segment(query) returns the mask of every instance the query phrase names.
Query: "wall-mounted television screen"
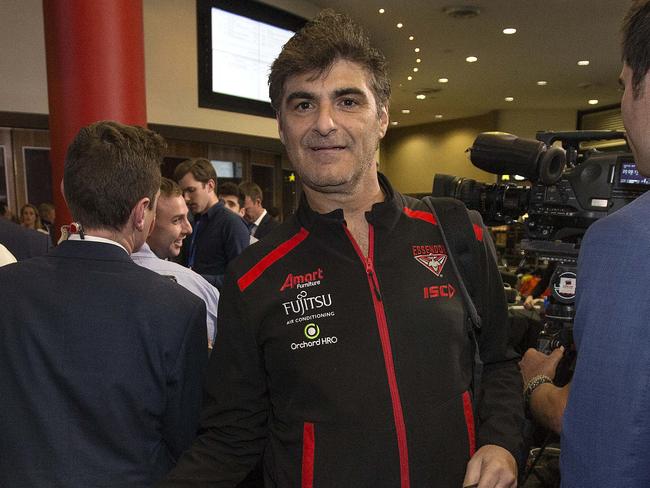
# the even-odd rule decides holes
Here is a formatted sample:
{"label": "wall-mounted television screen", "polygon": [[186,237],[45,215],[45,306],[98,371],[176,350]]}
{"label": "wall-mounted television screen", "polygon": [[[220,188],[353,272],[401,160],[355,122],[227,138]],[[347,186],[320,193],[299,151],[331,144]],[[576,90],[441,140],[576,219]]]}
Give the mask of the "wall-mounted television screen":
{"label": "wall-mounted television screen", "polygon": [[199,106],[204,107],[273,117],[274,113],[269,101],[267,81],[270,65],[280,52],[282,47],[296,31],[304,25],[305,19],[264,4],[249,0],[197,0],[197,27]]}

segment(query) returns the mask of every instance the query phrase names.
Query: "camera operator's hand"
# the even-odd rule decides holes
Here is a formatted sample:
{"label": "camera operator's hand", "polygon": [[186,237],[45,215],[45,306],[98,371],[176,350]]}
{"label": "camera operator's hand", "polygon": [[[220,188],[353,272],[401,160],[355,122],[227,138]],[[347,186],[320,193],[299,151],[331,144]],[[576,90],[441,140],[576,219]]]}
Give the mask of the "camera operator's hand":
{"label": "camera operator's hand", "polygon": [[564,353],[564,347],[556,348],[549,356],[532,348],[527,350],[519,364],[523,379],[523,384],[527,385],[530,380],[536,376],[541,375],[547,376],[551,379],[554,379],[557,367],[559,362],[562,358]]}
{"label": "camera operator's hand", "polygon": [[532,311],[536,309],[538,305],[543,304],[544,300],[540,298],[535,299],[532,295],[530,295],[526,297],[524,301],[523,306],[526,310]]}
{"label": "camera operator's hand", "polygon": [[468,463],[465,476],[463,483],[463,487],[494,488],[515,488],[517,484],[517,465],[515,460],[511,453],[500,446],[487,444],[477,450]]}

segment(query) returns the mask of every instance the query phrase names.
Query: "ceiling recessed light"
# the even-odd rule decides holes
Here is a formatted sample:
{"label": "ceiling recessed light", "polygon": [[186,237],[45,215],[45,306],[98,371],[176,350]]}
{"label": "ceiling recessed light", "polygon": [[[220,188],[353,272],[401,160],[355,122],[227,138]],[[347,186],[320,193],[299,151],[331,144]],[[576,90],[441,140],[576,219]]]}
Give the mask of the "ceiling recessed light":
{"label": "ceiling recessed light", "polygon": [[408,82],[409,81],[411,81],[413,77],[410,75],[407,77]]}
{"label": "ceiling recessed light", "polygon": [[408,109],[402,109],[401,112],[403,114],[410,114],[410,110]]}
{"label": "ceiling recessed light", "polygon": [[420,48],[418,47],[417,46],[414,50],[414,52],[418,53],[420,52]]}
{"label": "ceiling recessed light", "polygon": [[517,29],[513,28],[506,28],[502,30],[503,34],[510,35],[515,34],[517,31]]}
{"label": "ceiling recessed light", "polygon": [[599,100],[595,99],[590,99],[589,101],[588,99],[588,104],[593,105],[595,105],[599,103]]}
{"label": "ceiling recessed light", "polygon": [[381,14],[385,13],[385,9],[384,8],[380,8],[379,10],[379,14]]}
{"label": "ceiling recessed light", "polygon": [[417,58],[416,61],[416,63],[421,63],[421,59],[419,58]]}
{"label": "ceiling recessed light", "polygon": [[419,69],[416,67],[414,67],[413,70],[413,72],[418,72]]}
{"label": "ceiling recessed light", "polygon": [[401,29],[403,27],[403,23],[399,22],[401,23],[398,23],[396,24],[397,28]]}
{"label": "ceiling recessed light", "polygon": [[410,35],[408,39],[411,41],[415,40],[414,39],[414,36]]}
{"label": "ceiling recessed light", "polygon": [[581,60],[577,62],[577,65],[582,66],[587,66],[591,63],[590,62],[589,60]]}
{"label": "ceiling recessed light", "polygon": [[426,99],[426,95],[424,94],[419,94],[415,96],[417,97],[416,98],[420,100]]}
{"label": "ceiling recessed light", "polygon": [[466,58],[466,61],[470,63],[473,63],[478,61],[478,58],[475,56],[470,56]]}
{"label": "ceiling recessed light", "polygon": [[443,116],[442,114],[436,114],[435,117],[436,119],[440,119],[444,117]]}
{"label": "ceiling recessed light", "polygon": [[399,124],[399,122],[397,121],[391,121],[391,125],[395,126]]}
{"label": "ceiling recessed light", "polygon": [[514,97],[508,96],[510,97],[505,97],[504,100],[508,102],[510,102],[514,101]]}
{"label": "ceiling recessed light", "polygon": [[540,80],[535,83],[540,86],[544,86],[548,84],[548,82],[544,80]]}
{"label": "ceiling recessed light", "polygon": [[439,78],[438,81],[440,83],[448,83],[448,78]]}

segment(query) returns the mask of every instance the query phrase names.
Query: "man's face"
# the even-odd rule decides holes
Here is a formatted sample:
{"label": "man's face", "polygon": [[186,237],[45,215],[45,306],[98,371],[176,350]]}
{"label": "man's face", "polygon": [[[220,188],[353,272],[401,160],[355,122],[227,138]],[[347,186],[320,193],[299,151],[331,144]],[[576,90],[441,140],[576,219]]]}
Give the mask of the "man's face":
{"label": "man's face", "polygon": [[244,205],[244,217],[246,221],[252,223],[256,221],[260,216],[263,212],[263,208],[259,199],[254,200],[249,196],[245,196]]}
{"label": "man's face", "polygon": [[214,181],[210,179],[207,183],[203,183],[195,179],[193,173],[189,172],[178,182],[182,189],[186,204],[190,211],[194,214],[198,214],[203,213],[211,207],[212,199],[214,192]]}
{"label": "man's face", "polygon": [[161,196],[158,200],[155,225],[151,234],[148,238],[147,242],[154,253],[161,259],[171,258],[179,255],[184,240],[186,236],[192,233],[192,228],[187,218],[188,209],[182,196]]}
{"label": "man's face", "polygon": [[244,209],[240,206],[238,197],[234,195],[225,195],[221,194],[223,195],[219,195],[219,198],[224,201],[225,207],[235,213],[241,217],[245,216],[244,215]]}
{"label": "man's face", "polygon": [[647,81],[647,74],[639,86],[638,98],[634,97],[632,82],[633,72],[631,68],[625,63],[620,76],[620,81],[624,88],[624,91],[621,102],[621,108],[623,121],[627,134],[628,143],[634,155],[636,164],[639,172],[645,176],[650,176],[650,87]]}
{"label": "man's face", "polygon": [[388,114],[384,106],[378,114],[376,101],[369,85],[369,74],[358,64],[344,60],[338,60],[318,78],[312,72],[289,77],[286,81],[278,120],[280,137],[286,147],[290,160],[306,186],[315,191],[324,193],[343,192],[354,187],[366,172],[374,169],[375,153],[380,140],[385,134],[388,123]]}

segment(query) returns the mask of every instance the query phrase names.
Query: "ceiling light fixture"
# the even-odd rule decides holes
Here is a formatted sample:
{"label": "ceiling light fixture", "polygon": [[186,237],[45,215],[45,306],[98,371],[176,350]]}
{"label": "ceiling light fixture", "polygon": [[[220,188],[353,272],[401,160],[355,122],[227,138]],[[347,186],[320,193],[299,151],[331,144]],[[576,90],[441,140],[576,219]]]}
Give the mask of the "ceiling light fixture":
{"label": "ceiling light fixture", "polygon": [[478,58],[475,56],[470,56],[466,58],[466,61],[470,63],[473,63],[478,61]]}
{"label": "ceiling light fixture", "polygon": [[508,96],[509,97],[505,97],[504,99],[506,102],[510,102],[514,101],[514,97]]}
{"label": "ceiling light fixture", "polygon": [[414,36],[410,35],[408,39],[411,41],[415,40],[414,39]]}
{"label": "ceiling light fixture", "polygon": [[516,33],[517,31],[517,29],[513,28],[506,28],[501,32],[506,35],[512,35]]}
{"label": "ceiling light fixture", "polygon": [[418,72],[419,69],[416,67],[414,67],[413,70],[413,72]]}
{"label": "ceiling light fixture", "polygon": [[548,84],[548,82],[544,80],[540,80],[535,83],[540,86],[544,86]]}
{"label": "ceiling light fixture", "polygon": [[588,99],[588,104],[593,105],[595,105],[599,103],[599,100],[595,99],[590,99],[589,101]]}
{"label": "ceiling light fixture", "polygon": [[424,94],[420,94],[416,95],[416,97],[419,101],[420,100],[426,99],[426,95]]}
{"label": "ceiling light fixture", "polygon": [[409,81],[411,81],[413,77],[410,75],[407,77],[408,82]]}
{"label": "ceiling light fixture", "polygon": [[421,63],[421,59],[419,58],[417,58],[416,61],[416,63]]}
{"label": "ceiling light fixture", "polygon": [[589,60],[581,60],[577,62],[578,67],[579,66],[587,66],[591,63],[590,62]]}
{"label": "ceiling light fixture", "polygon": [[403,23],[399,22],[401,23],[398,23],[396,24],[397,28],[401,29],[403,27]]}
{"label": "ceiling light fixture", "polygon": [[440,119],[444,117],[443,116],[442,114],[436,114],[435,117],[436,119]]}
{"label": "ceiling light fixture", "polygon": [[382,14],[385,13],[385,9],[384,8],[380,8],[378,12],[380,13],[378,14]]}
{"label": "ceiling light fixture", "polygon": [[440,83],[448,83],[448,78],[439,78],[438,81]]}
{"label": "ceiling light fixture", "polygon": [[403,114],[410,114],[410,110],[408,109],[402,109],[401,112]]}
{"label": "ceiling light fixture", "polygon": [[414,50],[414,52],[418,53],[420,52],[420,48],[418,47],[417,46]]}
{"label": "ceiling light fixture", "polygon": [[395,126],[399,124],[399,122],[397,121],[391,121],[391,125]]}

